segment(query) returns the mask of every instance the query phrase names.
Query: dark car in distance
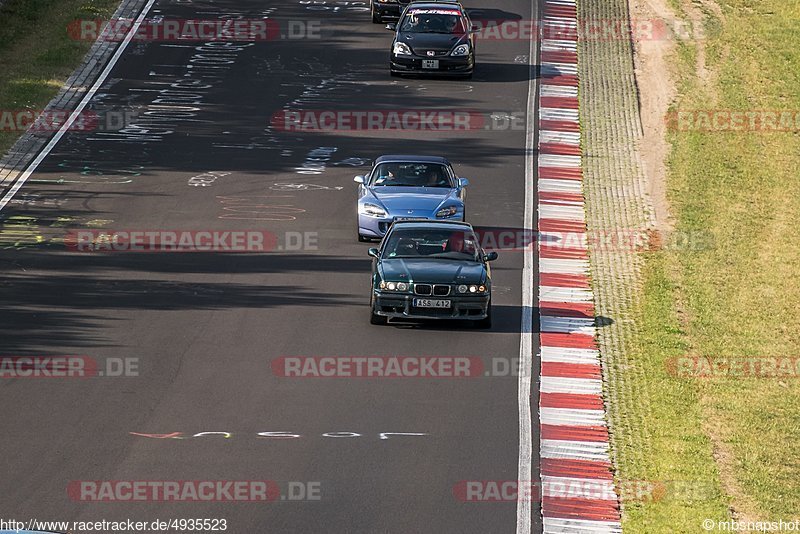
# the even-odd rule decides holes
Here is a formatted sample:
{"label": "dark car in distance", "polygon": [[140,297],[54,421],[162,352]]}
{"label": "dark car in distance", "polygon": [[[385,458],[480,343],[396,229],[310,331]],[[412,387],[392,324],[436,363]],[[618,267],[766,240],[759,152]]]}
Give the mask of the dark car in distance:
{"label": "dark car in distance", "polygon": [[410,2],[410,0],[371,0],[370,3],[371,18],[373,23],[382,23],[386,19],[397,19],[401,16],[402,11]]}
{"label": "dark car in distance", "polygon": [[404,10],[397,24],[387,24],[387,28],[395,31],[390,52],[390,72],[393,77],[405,74],[430,74],[471,78],[475,67],[475,30],[465,9],[458,2],[413,2]]}
{"label": "dark car in distance", "polygon": [[497,258],[497,252],[484,252],[471,225],[465,222],[420,220],[396,222],[390,227],[379,248],[371,248],[368,253],[373,257],[372,284],[370,302],[372,324],[385,324],[389,318],[412,319],[456,319],[470,321],[478,328],[491,328],[491,271],[489,263]]}

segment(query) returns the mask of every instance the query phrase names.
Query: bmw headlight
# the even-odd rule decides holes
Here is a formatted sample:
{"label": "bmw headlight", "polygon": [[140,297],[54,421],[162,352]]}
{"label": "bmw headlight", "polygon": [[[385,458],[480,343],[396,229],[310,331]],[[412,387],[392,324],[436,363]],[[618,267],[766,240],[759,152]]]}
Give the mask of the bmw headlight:
{"label": "bmw headlight", "polygon": [[443,218],[452,216],[456,214],[458,210],[454,205],[449,207],[443,208],[436,212],[436,218]]}
{"label": "bmw headlight", "polygon": [[469,44],[461,44],[456,47],[451,53],[452,56],[465,56],[469,54],[470,48]]}
{"label": "bmw headlight", "polygon": [[397,291],[404,292],[408,290],[408,283],[404,282],[389,282],[381,281],[379,287],[382,289],[392,291]]}
{"label": "bmw headlight", "polygon": [[412,51],[408,45],[402,42],[396,42],[393,47],[393,55],[412,55]]}
{"label": "bmw headlight", "polygon": [[474,294],[485,294],[488,290],[488,286],[481,284],[475,284],[467,286],[462,284],[457,287],[457,291],[462,294],[468,292]]}
{"label": "bmw headlight", "polygon": [[361,208],[361,213],[371,216],[376,217],[386,217],[386,211],[378,205],[368,203],[364,203]]}

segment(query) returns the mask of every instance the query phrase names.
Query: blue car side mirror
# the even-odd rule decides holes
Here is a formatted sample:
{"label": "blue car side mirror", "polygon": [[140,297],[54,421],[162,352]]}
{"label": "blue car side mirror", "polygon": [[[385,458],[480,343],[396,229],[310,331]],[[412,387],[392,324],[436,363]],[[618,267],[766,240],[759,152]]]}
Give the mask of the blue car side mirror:
{"label": "blue car side mirror", "polygon": [[372,257],[377,258],[379,257],[379,249],[377,248],[370,248],[368,251],[368,255]]}
{"label": "blue car side mirror", "polygon": [[463,188],[468,186],[469,184],[469,180],[466,178],[458,178],[459,187]]}

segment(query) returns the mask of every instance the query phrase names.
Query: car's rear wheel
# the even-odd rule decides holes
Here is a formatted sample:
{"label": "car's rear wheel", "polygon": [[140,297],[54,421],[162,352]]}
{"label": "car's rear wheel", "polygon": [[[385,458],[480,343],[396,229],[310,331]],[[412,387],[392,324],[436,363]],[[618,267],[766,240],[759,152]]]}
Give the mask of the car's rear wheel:
{"label": "car's rear wheel", "polygon": [[370,301],[370,324],[375,325],[387,325],[387,319],[385,316],[381,316],[375,313],[375,308],[374,293],[371,294]]}
{"label": "car's rear wheel", "polygon": [[390,71],[390,76],[392,77],[399,78],[400,76],[400,74],[398,72]]}
{"label": "car's rear wheel", "polygon": [[483,319],[475,321],[474,327],[478,329],[490,329],[492,325],[492,307],[491,300],[487,306],[487,316]]}
{"label": "car's rear wheel", "polygon": [[358,241],[361,242],[369,242],[370,240],[370,239],[358,233]]}

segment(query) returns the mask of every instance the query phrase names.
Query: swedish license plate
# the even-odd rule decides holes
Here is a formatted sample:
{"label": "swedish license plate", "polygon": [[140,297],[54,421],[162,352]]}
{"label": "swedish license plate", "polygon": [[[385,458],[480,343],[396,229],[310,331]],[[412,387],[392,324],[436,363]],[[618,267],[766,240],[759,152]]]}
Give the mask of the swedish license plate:
{"label": "swedish license plate", "polygon": [[425,69],[438,69],[439,67],[439,60],[422,60],[422,68]]}
{"label": "swedish license plate", "polygon": [[416,307],[427,308],[451,308],[451,300],[441,299],[414,299],[412,304]]}

